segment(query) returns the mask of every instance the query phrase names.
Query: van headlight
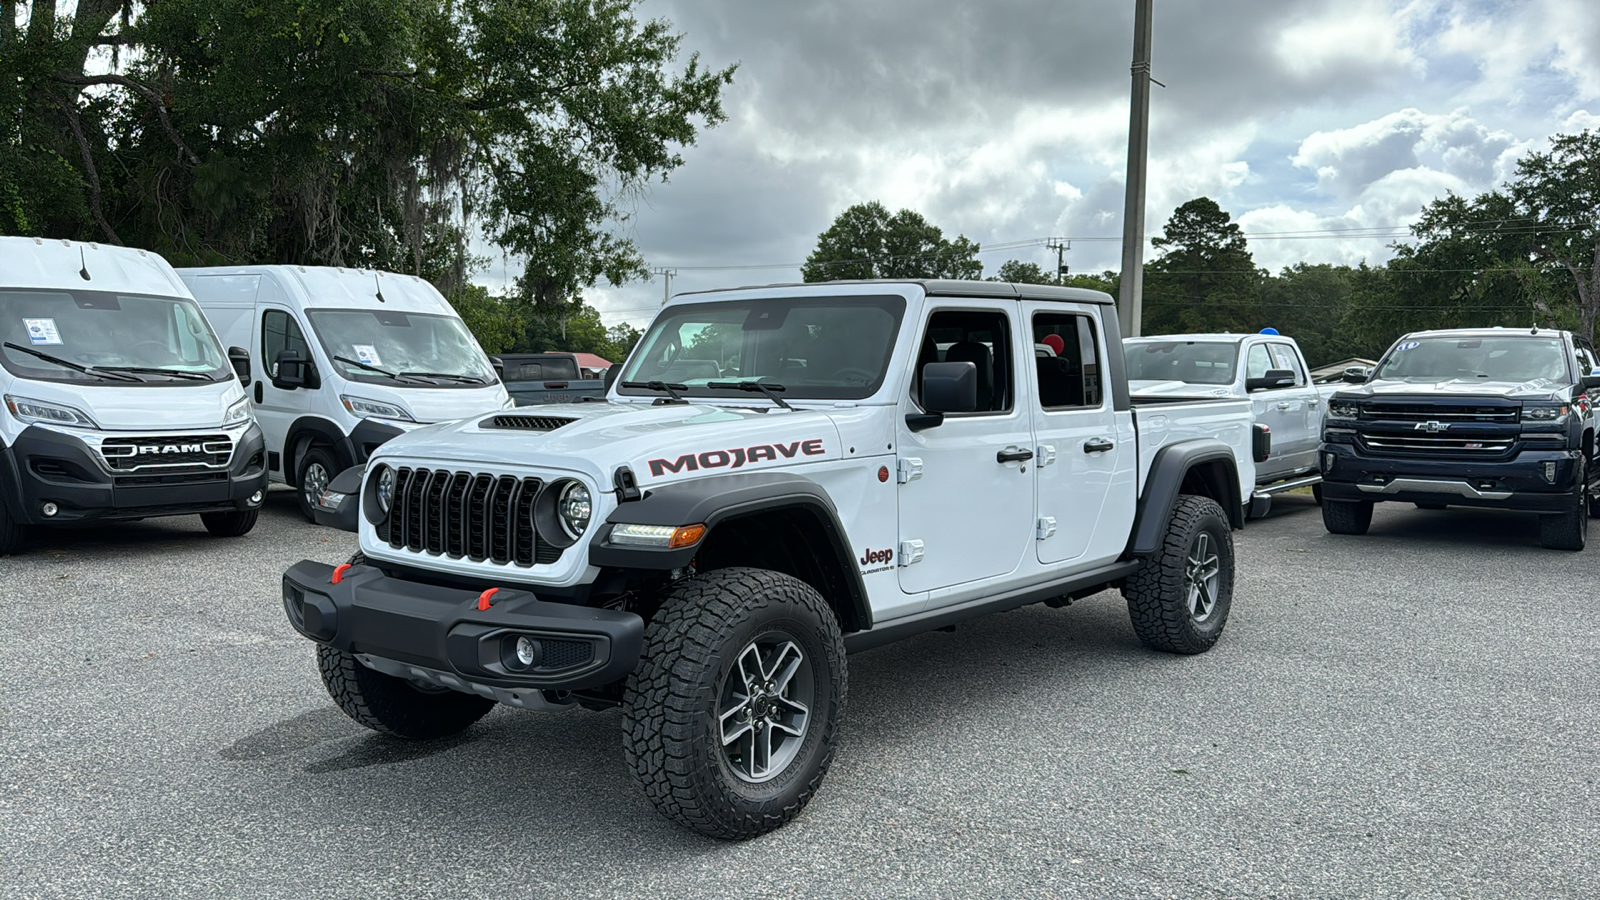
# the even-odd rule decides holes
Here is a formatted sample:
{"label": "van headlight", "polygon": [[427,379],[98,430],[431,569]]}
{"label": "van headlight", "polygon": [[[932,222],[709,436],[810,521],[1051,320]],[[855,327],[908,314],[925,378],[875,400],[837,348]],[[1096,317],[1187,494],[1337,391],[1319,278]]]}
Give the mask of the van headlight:
{"label": "van headlight", "polygon": [[222,422],[224,428],[242,424],[249,422],[251,418],[251,404],[248,397],[243,397],[229,407]]}
{"label": "van headlight", "polygon": [[362,418],[385,419],[408,422],[415,422],[413,418],[405,409],[395,404],[347,395],[341,395],[340,399],[347,410],[352,414]]}
{"label": "van headlight", "polygon": [[8,394],[4,396],[4,403],[9,412],[21,422],[47,424],[99,430],[99,426],[85,413],[71,406],[47,402]]}

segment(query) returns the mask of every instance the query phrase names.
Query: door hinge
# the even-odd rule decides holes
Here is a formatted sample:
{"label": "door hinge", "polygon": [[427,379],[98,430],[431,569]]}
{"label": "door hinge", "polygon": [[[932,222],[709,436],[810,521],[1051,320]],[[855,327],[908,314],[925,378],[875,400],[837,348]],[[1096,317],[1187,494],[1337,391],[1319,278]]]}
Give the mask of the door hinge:
{"label": "door hinge", "polygon": [[1057,527],[1057,520],[1053,517],[1040,517],[1037,522],[1036,532],[1038,540],[1045,540],[1051,537],[1056,533]]}
{"label": "door hinge", "polygon": [[1051,464],[1056,460],[1056,451],[1053,445],[1044,444],[1038,446],[1035,463],[1037,467],[1042,468]]}
{"label": "door hinge", "polygon": [[899,555],[899,566],[904,567],[909,566],[921,561],[924,556],[924,542],[920,540],[908,540],[900,542]]}
{"label": "door hinge", "polygon": [[900,458],[897,464],[897,483],[904,484],[922,477],[923,465],[920,458]]}

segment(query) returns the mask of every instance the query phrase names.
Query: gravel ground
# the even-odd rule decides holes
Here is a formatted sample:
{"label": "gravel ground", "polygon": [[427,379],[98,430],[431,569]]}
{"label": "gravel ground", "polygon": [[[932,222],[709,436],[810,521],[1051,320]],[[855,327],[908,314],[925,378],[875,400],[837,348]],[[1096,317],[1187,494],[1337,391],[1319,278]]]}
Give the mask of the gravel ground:
{"label": "gravel ground", "polygon": [[277,598],[280,572],[300,558],[342,562],[354,538],[300,521],[288,492],[273,492],[258,529],[245,539],[210,539],[195,519],[142,522],[104,531],[47,534],[28,554],[0,561],[0,897],[948,896],[1600,896],[1600,678],[1594,571],[1600,547],[1576,554],[1540,550],[1531,516],[1380,506],[1367,538],[1327,536],[1308,496],[1282,497],[1273,516],[1236,535],[1240,568],[1229,630],[1213,652],[1189,659],[1154,654],[1136,644],[1120,597],[1106,592],[1063,610],[1031,607],[851,657],[851,703],[834,768],[805,814],[780,832],[737,845],[706,840],[658,818],[623,768],[617,712],[540,714],[499,709],[458,739],[413,746],[366,733],[331,705],[314,670],[310,645],[290,631]]}

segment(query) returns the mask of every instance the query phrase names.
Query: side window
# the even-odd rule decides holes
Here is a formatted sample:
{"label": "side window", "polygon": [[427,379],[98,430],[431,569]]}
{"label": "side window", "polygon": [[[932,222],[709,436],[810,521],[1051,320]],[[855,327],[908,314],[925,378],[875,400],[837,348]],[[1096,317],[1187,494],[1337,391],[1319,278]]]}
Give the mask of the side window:
{"label": "side window", "polygon": [[1272,366],[1269,354],[1265,344],[1254,344],[1248,352],[1246,363],[1246,378],[1257,378],[1264,377],[1266,373]]}
{"label": "side window", "polygon": [[1598,364],[1592,349],[1580,344],[1576,349],[1576,354],[1579,370],[1577,374],[1581,377],[1593,373]]}
{"label": "side window", "polygon": [[1275,343],[1268,345],[1273,359],[1273,368],[1284,369],[1295,373],[1296,379],[1296,386],[1305,386],[1307,382],[1307,377],[1299,362],[1298,356],[1289,345]]}
{"label": "side window", "polygon": [[1101,374],[1102,369],[1094,322],[1089,316],[1074,314],[1041,314],[1033,316],[1032,324],[1039,403],[1045,409],[1100,407],[1103,400]]}
{"label": "side window", "polygon": [[268,310],[264,313],[262,335],[263,364],[271,376],[277,376],[275,359],[279,352],[286,349],[298,350],[303,358],[310,359],[311,354],[302,332],[296,321],[286,312],[279,310]]}
{"label": "side window", "polygon": [[912,398],[920,402],[921,374],[924,366],[931,362],[973,362],[977,371],[977,413],[1007,412],[1013,408],[1014,378],[1010,340],[1009,321],[1003,313],[974,310],[939,310],[930,316],[922,341],[917,362],[917,372],[912,381]]}

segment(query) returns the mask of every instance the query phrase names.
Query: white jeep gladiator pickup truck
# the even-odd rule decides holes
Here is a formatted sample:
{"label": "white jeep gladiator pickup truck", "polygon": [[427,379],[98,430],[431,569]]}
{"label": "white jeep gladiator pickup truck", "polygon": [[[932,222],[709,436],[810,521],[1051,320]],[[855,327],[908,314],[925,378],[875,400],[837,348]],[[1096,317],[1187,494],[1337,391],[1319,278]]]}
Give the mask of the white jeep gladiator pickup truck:
{"label": "white jeep gladiator pickup truck", "polygon": [[[652,802],[668,817],[711,836],[742,839],[776,828],[796,815],[819,786],[832,756],[846,700],[847,654],[995,611],[1043,601],[1058,606],[1110,587],[1122,589],[1138,639],[1157,650],[1193,655],[1213,646],[1229,615],[1234,568],[1231,529],[1241,527],[1254,482],[1250,404],[1226,398],[1164,404],[1145,413],[1131,405],[1111,297],[1083,290],[975,281],[829,283],[681,295],[660,312],[604,401],[489,413],[400,435],[336,479],[319,502],[319,520],[359,532],[360,554],[339,568],[305,560],[285,573],[282,598],[291,624],[312,641],[328,692],[351,718],[377,731],[418,740],[464,730],[497,704],[540,710],[621,707],[626,760]],[[1052,334],[1062,353],[1038,356],[1034,347]],[[705,377],[664,379],[704,360]]]}
{"label": "white jeep gladiator pickup truck", "polygon": [[1311,381],[1303,354],[1293,338],[1268,331],[1252,334],[1185,334],[1123,339],[1131,393],[1136,403],[1155,403],[1165,398],[1228,397],[1250,400],[1256,425],[1264,426],[1270,435],[1271,456],[1255,465],[1257,490],[1264,496],[1311,485],[1320,494],[1317,454],[1328,400],[1339,388],[1335,385],[1317,385]]}

